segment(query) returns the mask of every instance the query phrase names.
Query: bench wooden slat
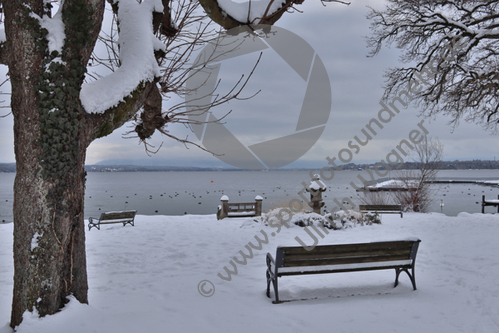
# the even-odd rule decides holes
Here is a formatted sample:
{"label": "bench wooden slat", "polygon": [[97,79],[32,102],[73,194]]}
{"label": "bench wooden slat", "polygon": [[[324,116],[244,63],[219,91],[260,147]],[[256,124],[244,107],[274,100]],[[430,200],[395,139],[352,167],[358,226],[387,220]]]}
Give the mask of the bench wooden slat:
{"label": "bench wooden slat", "polygon": [[362,210],[400,210],[401,205],[359,205],[359,208]]}
{"label": "bench wooden slat", "polygon": [[123,212],[118,212],[102,213],[100,219],[101,221],[116,220],[129,219],[133,219],[135,216],[135,211],[127,211]]}
{"label": "bench wooden slat", "polygon": [[380,262],[387,261],[397,261],[406,259],[410,259],[410,253],[403,253],[405,254],[391,255],[368,256],[352,257],[348,257],[328,259],[321,259],[317,260],[313,259],[309,260],[286,260],[282,267],[289,267],[312,266],[335,265],[349,264],[366,263]]}
{"label": "bench wooden slat", "polygon": [[309,251],[302,247],[280,247],[286,255],[290,254],[319,255],[322,253],[348,253],[354,251],[371,251],[389,249],[387,250],[402,248],[410,249],[415,241],[413,240],[409,240],[407,241],[389,241],[383,242],[363,243],[345,244],[333,245],[335,246],[327,245],[320,245],[315,247],[313,251]]}
{"label": "bench wooden slat", "polygon": [[[381,256],[386,255],[386,250],[378,250],[376,251],[360,251],[353,255],[346,253],[330,253],[322,255],[320,258],[325,260],[330,259],[353,258],[359,258],[367,256]],[[316,257],[312,255],[292,254],[294,255],[286,255],[286,261],[291,261],[310,260],[310,258],[314,258],[311,260],[316,260]],[[401,249],[390,252],[390,255],[410,255],[410,249]]]}
{"label": "bench wooden slat", "polygon": [[[340,269],[328,270],[312,271],[306,272],[307,275],[323,274],[336,273],[346,273],[350,272],[371,271],[377,270],[394,269],[410,269],[413,267],[410,265],[389,265],[385,266],[380,266],[362,267],[354,268],[356,267],[348,268],[342,268]],[[294,272],[286,272],[286,276],[304,275],[305,273],[300,271]]]}
{"label": "bench wooden slat", "polygon": [[411,280],[414,291],[416,287],[414,268],[416,256],[420,241],[419,239],[408,239],[406,240],[350,244],[328,245],[315,246],[311,251],[299,246],[277,248],[275,261],[270,253],[267,254],[267,296],[270,297],[270,283],[273,284],[276,299],[274,303],[279,303],[277,278],[283,276],[310,274],[332,273],[389,269],[395,269],[396,273],[395,288],[397,285],[400,272],[405,271]]}
{"label": "bench wooden slat", "polygon": [[[311,258],[309,257],[315,258],[320,257],[325,259],[334,258],[354,257],[365,256],[369,256],[382,255],[387,253],[386,249],[380,248],[378,249],[374,248],[372,249],[352,249],[348,251],[344,249],[336,250],[329,252],[325,252],[314,254],[307,253],[291,254],[286,254],[286,260],[305,260]],[[390,248],[390,254],[396,254],[409,253],[411,249],[410,245],[409,247],[396,247]],[[355,254],[352,254],[352,251],[355,251]]]}

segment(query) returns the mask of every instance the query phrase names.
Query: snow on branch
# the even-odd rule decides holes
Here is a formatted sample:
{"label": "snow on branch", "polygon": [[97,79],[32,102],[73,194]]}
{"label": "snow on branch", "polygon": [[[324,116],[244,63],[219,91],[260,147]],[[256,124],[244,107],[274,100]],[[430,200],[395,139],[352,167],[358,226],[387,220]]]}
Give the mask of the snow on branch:
{"label": "snow on branch", "polygon": [[80,98],[87,113],[102,113],[111,108],[118,105],[126,97],[138,87],[141,82],[150,82],[161,75],[160,68],[154,55],[154,50],[165,50],[165,45],[153,34],[152,18],[153,12],[160,12],[164,9],[160,0],[145,0],[139,3],[135,0],[118,0],[118,4],[119,44],[119,57],[120,67],[113,73],[96,81],[84,84],[80,93]]}
{"label": "snow on branch", "polygon": [[[293,6],[302,4],[305,0],[250,0],[243,2],[238,2],[231,0],[198,0],[203,7],[205,11],[211,19],[227,30],[243,25],[254,25],[263,24],[272,25],[278,21],[285,12],[300,11]],[[320,0],[322,3],[329,2],[339,3],[347,5],[351,3],[341,0]]]}
{"label": "snow on branch", "polygon": [[252,22],[258,19],[266,17],[272,15],[284,6],[285,6],[286,2],[281,0],[261,0],[242,2],[235,2],[231,0],[218,0],[218,4],[223,11],[235,19],[240,22]]}
{"label": "snow on branch", "polygon": [[[235,2],[232,0],[217,0],[219,6],[225,13],[241,23],[245,22],[253,24],[265,23],[260,21],[273,15],[282,9],[290,5],[288,0],[250,0],[246,2]],[[323,2],[336,2],[348,5],[351,3],[339,0],[320,0]],[[300,4],[304,1],[302,0],[295,0],[290,2]]]}

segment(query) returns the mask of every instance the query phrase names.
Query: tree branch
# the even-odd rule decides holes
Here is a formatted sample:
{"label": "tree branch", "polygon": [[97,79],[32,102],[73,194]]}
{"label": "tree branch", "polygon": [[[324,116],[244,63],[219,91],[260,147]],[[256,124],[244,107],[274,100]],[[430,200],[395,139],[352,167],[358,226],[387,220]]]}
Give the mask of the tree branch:
{"label": "tree branch", "polygon": [[155,86],[156,82],[147,82],[140,85],[127,97],[115,107],[108,110],[102,114],[86,114],[85,118],[88,129],[87,136],[89,145],[95,139],[109,135],[116,129],[121,127],[128,121],[132,119],[135,115],[143,106],[150,92]]}
{"label": "tree branch", "polygon": [[499,70],[499,35],[496,28],[499,24],[499,3],[495,1],[433,1],[427,0],[415,1],[389,0],[389,5],[383,10],[379,11],[372,9],[368,16],[371,21],[372,35],[368,37],[368,46],[371,47],[370,56],[377,55],[383,45],[394,44],[403,51],[401,58],[404,63],[416,62],[417,66],[390,69],[386,75],[385,98],[389,98],[403,91],[425,71],[430,74],[418,93],[414,94],[413,99],[422,109],[422,114],[428,116],[440,113],[451,117],[450,123],[456,126],[461,118],[471,122],[481,123],[485,128],[496,132],[499,119],[499,78],[496,74]]}

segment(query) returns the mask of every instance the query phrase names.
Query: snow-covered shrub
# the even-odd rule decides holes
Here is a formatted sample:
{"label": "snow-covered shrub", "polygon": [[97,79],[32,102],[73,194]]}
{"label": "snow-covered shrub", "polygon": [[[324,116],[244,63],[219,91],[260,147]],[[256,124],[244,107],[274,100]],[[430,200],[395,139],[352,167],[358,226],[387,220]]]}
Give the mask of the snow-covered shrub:
{"label": "snow-covered shrub", "polygon": [[344,227],[353,227],[357,225],[361,225],[361,226],[365,225],[380,224],[381,222],[379,214],[375,213],[361,213],[353,210],[349,210],[345,211],[341,210],[334,213],[334,219],[341,221]]}
{"label": "snow-covered shrub", "polygon": [[321,225],[327,228],[336,230],[355,226],[356,225],[371,225],[374,223],[381,223],[378,214],[368,213],[361,213],[353,211],[340,211],[333,214],[329,213],[322,215],[310,212],[300,212],[294,213],[286,208],[281,207],[273,209],[267,213],[263,214],[259,221],[265,225],[278,228],[285,224],[290,227],[296,226],[305,227],[313,225]]}

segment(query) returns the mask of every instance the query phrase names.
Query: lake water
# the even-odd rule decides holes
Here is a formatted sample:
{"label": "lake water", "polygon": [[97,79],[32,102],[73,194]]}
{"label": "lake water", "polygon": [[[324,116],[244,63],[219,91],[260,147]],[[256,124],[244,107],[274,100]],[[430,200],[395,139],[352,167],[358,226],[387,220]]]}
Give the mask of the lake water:
{"label": "lake water", "polygon": [[[263,210],[284,205],[294,198],[300,198],[297,194],[303,187],[302,182],[307,182],[311,179],[308,171],[224,171],[217,172],[88,172],[87,179],[85,201],[85,217],[99,217],[101,212],[114,210],[135,209],[142,215],[215,214],[222,195],[227,195],[231,202],[253,202],[256,195],[263,196]],[[498,198],[499,188],[469,184],[442,184],[432,186],[437,191],[431,211],[443,213],[453,217],[460,212],[481,213],[481,199],[484,194],[488,200]],[[361,195],[352,188],[350,182],[361,185],[356,176],[360,173],[366,178],[366,172],[346,171],[338,171],[332,181],[324,181],[328,188],[323,197],[328,211],[338,206],[333,202],[334,197],[341,201],[345,197],[351,198],[356,204]],[[0,173],[0,222],[12,222],[12,213],[14,173]],[[441,170],[436,179],[445,180],[499,180],[499,170]],[[496,212],[498,208],[486,206],[486,212]],[[445,206],[439,207],[442,199]]]}

